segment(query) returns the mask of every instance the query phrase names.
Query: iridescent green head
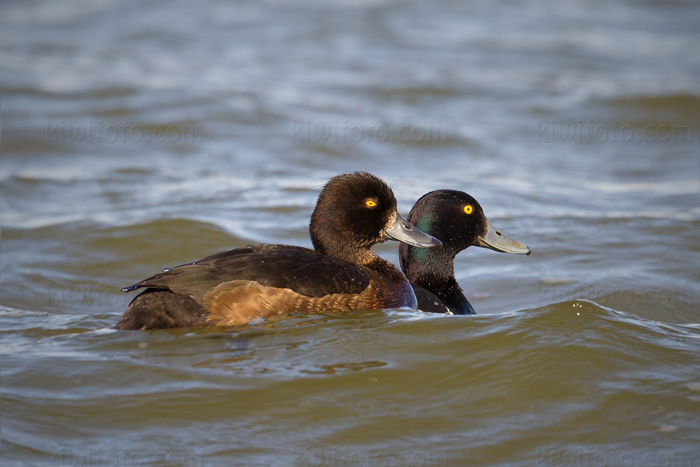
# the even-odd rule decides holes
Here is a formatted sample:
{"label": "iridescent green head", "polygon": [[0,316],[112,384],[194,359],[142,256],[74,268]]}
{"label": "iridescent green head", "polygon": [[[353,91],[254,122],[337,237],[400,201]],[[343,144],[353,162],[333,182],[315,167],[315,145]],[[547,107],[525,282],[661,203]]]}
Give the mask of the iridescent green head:
{"label": "iridescent green head", "polygon": [[530,249],[525,245],[502,234],[491,226],[480,204],[469,194],[455,190],[438,190],[426,194],[415,203],[408,217],[409,221],[422,231],[442,241],[442,247],[427,249],[419,249],[402,244],[399,249],[402,268],[410,280],[413,270],[424,269],[440,270],[449,267],[451,272],[454,257],[461,251],[473,245],[488,248],[497,251],[518,254],[530,254]]}

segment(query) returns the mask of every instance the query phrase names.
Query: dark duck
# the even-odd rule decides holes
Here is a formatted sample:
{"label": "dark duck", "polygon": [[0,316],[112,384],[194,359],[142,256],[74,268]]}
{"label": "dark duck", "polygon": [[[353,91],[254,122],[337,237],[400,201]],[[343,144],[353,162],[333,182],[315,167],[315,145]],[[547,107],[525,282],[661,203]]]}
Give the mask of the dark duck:
{"label": "dark duck", "polygon": [[409,243],[416,247],[437,247],[440,242],[415,228],[398,213],[396,200],[392,191],[384,181],[369,173],[354,173],[333,177],[321,191],[310,224],[310,234],[315,250],[294,246],[271,244],[252,245],[215,254],[195,262],[173,268],[124,288],[124,292],[146,289],[131,302],[115,329],[138,330],[198,326],[228,326],[244,324],[254,319],[271,317],[287,313],[307,313],[319,311],[346,311],[403,307],[417,308],[416,298],[408,279],[394,266],[369,250],[374,245],[390,239]]}
{"label": "dark duck", "polygon": [[527,246],[504,235],[493,227],[486,217],[480,204],[472,197],[464,192],[453,190],[438,190],[426,194],[417,201],[410,212],[408,220],[421,230],[443,242],[441,247],[423,250],[404,244],[399,245],[400,265],[413,286],[418,302],[418,309],[427,312],[467,315],[476,314],[455,278],[454,271],[454,259],[459,252],[471,246],[478,246],[501,252],[530,255],[531,251]]}

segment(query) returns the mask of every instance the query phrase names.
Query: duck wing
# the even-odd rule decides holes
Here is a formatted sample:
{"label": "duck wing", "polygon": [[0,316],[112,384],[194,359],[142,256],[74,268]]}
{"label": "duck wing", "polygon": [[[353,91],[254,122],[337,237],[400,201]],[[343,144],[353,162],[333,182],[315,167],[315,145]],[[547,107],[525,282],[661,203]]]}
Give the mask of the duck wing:
{"label": "duck wing", "polygon": [[283,245],[254,245],[218,253],[194,262],[171,268],[123,289],[126,293],[140,288],[167,289],[179,295],[187,296],[203,304],[205,295],[223,283],[235,281],[247,281],[256,283],[264,287],[290,289],[298,294],[310,297],[321,297],[332,294],[359,294],[369,286],[369,279],[361,267],[344,260],[327,256],[310,249],[300,247]]}

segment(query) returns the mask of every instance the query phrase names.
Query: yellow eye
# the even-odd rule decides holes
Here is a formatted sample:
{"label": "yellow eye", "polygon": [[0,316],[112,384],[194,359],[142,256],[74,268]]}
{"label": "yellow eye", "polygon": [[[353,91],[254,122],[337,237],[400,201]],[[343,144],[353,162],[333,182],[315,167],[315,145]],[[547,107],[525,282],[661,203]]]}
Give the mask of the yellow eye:
{"label": "yellow eye", "polygon": [[366,208],[367,207],[372,208],[377,206],[377,202],[376,201],[372,199],[369,199],[365,201]]}
{"label": "yellow eye", "polygon": [[466,205],[465,207],[464,205],[463,211],[467,214],[472,214],[473,210],[473,206],[471,205]]}

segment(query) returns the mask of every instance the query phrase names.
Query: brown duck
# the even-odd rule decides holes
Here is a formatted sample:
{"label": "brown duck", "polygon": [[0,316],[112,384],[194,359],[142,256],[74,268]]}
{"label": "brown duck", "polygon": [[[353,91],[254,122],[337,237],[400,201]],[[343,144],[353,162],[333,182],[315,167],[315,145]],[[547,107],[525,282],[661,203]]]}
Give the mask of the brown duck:
{"label": "brown duck", "polygon": [[123,289],[126,293],[141,288],[146,289],[132,301],[115,328],[122,330],[139,330],[195,326],[227,326],[244,324],[256,318],[266,318],[288,313],[308,313],[320,311],[345,311],[418,306],[411,284],[398,269],[372,252],[372,246],[390,239],[405,242],[418,247],[440,246],[440,242],[415,228],[398,213],[394,194],[386,183],[372,174],[360,172],[333,177],[322,190],[311,218],[310,233],[315,250],[294,246],[271,244],[253,245],[215,254],[195,262],[169,269]]}

